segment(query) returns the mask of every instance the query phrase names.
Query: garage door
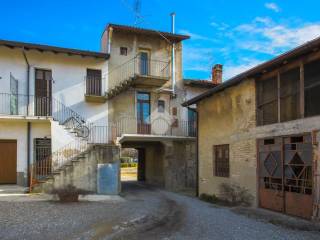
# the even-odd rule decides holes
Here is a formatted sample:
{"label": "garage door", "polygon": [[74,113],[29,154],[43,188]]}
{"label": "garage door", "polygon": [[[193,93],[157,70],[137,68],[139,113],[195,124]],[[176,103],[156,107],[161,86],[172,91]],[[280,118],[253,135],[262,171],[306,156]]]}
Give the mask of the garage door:
{"label": "garage door", "polygon": [[16,183],[17,167],[17,145],[16,140],[0,140],[0,184],[14,184]]}

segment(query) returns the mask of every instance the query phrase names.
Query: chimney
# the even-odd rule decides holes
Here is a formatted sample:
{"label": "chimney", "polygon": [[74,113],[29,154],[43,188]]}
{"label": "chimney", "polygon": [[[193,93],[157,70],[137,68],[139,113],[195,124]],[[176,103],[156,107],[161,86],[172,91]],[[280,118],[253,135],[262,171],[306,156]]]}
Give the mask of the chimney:
{"label": "chimney", "polygon": [[212,71],[212,82],[215,84],[221,84],[222,82],[222,81],[223,65],[219,64],[217,64],[213,66]]}

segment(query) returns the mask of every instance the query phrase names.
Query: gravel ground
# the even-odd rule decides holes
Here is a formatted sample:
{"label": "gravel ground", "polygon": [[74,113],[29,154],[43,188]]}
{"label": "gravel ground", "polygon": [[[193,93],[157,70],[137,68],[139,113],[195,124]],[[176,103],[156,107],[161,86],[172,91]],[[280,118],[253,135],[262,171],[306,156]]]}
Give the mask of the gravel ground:
{"label": "gravel ground", "polygon": [[299,231],[275,225],[238,214],[227,208],[218,207],[201,201],[197,199],[163,191],[133,183],[126,183],[123,189],[123,201],[84,202],[69,204],[62,204],[50,201],[0,202],[0,240],[17,239],[102,239],[179,239],[183,240],[194,239],[243,239],[247,240],[260,238],[258,240],[269,239],[320,239],[320,232],[304,231]]}

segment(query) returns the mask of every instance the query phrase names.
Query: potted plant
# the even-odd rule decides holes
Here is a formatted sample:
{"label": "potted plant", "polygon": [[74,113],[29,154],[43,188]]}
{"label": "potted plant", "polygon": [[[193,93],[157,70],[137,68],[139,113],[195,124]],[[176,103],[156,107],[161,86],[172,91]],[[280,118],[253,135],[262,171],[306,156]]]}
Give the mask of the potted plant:
{"label": "potted plant", "polygon": [[60,202],[78,202],[79,200],[79,195],[83,195],[82,196],[90,194],[92,192],[83,189],[79,189],[72,185],[67,185],[67,186],[59,188],[54,188],[51,192],[51,194],[56,194],[58,197]]}

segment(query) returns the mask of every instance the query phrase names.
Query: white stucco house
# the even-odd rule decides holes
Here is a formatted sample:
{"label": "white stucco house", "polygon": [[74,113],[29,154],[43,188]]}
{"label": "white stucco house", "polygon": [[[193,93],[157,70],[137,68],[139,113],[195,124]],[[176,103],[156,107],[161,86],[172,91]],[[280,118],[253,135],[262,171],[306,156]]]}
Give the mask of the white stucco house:
{"label": "white stucco house", "polygon": [[[88,51],[4,40],[0,40],[0,184],[17,184],[23,186],[35,186],[40,183],[50,184],[57,187],[67,183],[80,187],[102,193],[114,193],[120,190],[118,182],[119,176],[118,151],[119,147],[133,147],[141,150],[157,143],[164,145],[169,142],[183,141],[183,145],[195,144],[195,116],[190,124],[190,114],[187,108],[182,108],[179,103],[216,85],[208,83],[195,86],[189,82],[184,88],[182,73],[182,41],[190,37],[171,33],[163,33],[159,35],[157,31],[118,25],[110,24],[103,33],[101,41],[101,52]],[[163,122],[155,121],[152,114],[161,115],[163,110],[175,121],[167,123],[165,131],[155,131],[159,126],[163,129]],[[147,155],[150,149],[140,153],[141,157],[151,165],[154,157]],[[172,90],[172,67],[176,67],[175,76],[177,91]],[[176,57],[173,65],[171,59],[172,43],[179,47],[175,48]],[[148,168],[142,163],[140,172],[148,173]],[[123,116],[130,116],[131,121],[123,122]],[[162,159],[164,159],[168,148],[164,147]],[[157,176],[158,180],[165,185],[165,181]],[[127,62],[137,64],[134,67]],[[127,80],[128,73],[133,74]],[[164,169],[164,164],[157,167]],[[154,179],[146,174],[147,179]]]}

